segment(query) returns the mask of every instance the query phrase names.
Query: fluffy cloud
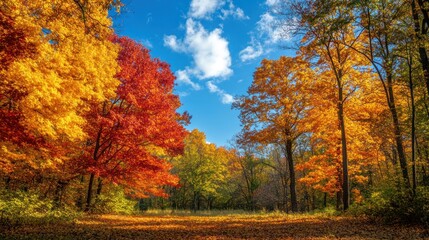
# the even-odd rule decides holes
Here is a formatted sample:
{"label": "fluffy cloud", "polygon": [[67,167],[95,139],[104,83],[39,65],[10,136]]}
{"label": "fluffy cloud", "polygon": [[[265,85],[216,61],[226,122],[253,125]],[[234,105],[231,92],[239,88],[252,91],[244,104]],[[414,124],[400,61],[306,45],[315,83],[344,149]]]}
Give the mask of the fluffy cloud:
{"label": "fluffy cloud", "polygon": [[234,18],[242,20],[247,19],[249,19],[249,17],[245,15],[244,11],[240,8],[235,6],[231,0],[229,3],[229,8],[227,9],[222,9],[221,11],[222,15],[220,15],[220,17],[223,21],[224,20],[230,16],[234,17]]}
{"label": "fluffy cloud", "polygon": [[207,81],[207,86],[210,92],[215,93],[220,91],[220,89],[210,81],[208,83]]}
{"label": "fluffy cloud", "polygon": [[194,59],[196,74],[198,78],[203,79],[221,77],[225,77],[231,74],[232,70],[230,69],[231,61],[230,53],[228,47],[228,41],[221,36],[222,30],[218,28],[209,33],[199,22],[192,21],[192,19],[188,19],[186,23],[186,32],[185,43],[192,54]]}
{"label": "fluffy cloud", "polygon": [[175,51],[180,52],[185,50],[185,46],[179,41],[175,35],[165,35],[163,41],[164,39],[164,46],[166,46],[170,48]]}
{"label": "fluffy cloud", "polygon": [[266,0],[265,4],[271,7],[278,5],[280,2],[280,0]]}
{"label": "fluffy cloud", "polygon": [[286,41],[290,39],[290,32],[289,34],[290,29],[286,26],[285,25],[280,23],[276,18],[269,13],[266,13],[262,15],[261,14],[260,19],[257,23],[257,29],[260,34],[266,38],[266,42],[269,43],[277,43],[280,41]]}
{"label": "fluffy cloud", "polygon": [[[294,26],[297,20],[293,20],[288,22],[283,21],[274,15],[269,12],[260,15],[260,18],[256,25],[255,31],[250,33],[251,37],[250,43],[247,47],[240,51],[239,56],[241,61],[244,62],[252,60],[257,58],[262,55],[271,51],[271,46],[291,40],[291,33]],[[266,0],[265,4],[269,7],[274,8],[281,4],[281,0]]]}
{"label": "fluffy cloud", "polygon": [[[189,11],[188,16],[195,19],[210,19],[212,14],[216,12],[216,11],[220,9],[221,15],[218,16],[223,20],[224,20],[230,16],[241,20],[245,19],[249,19],[249,17],[245,15],[244,11],[240,8],[235,6],[232,0],[192,0]],[[226,5],[222,10],[221,8]]]}
{"label": "fluffy cloud", "polygon": [[[202,87],[191,79],[207,80],[210,79],[225,79],[233,73],[231,66],[231,55],[228,47],[229,43],[222,35],[222,28],[217,28],[211,31],[204,28],[200,21],[195,19],[210,19],[211,15],[221,9],[219,17],[223,20],[229,17],[233,17],[237,19],[248,19],[243,10],[235,6],[232,0],[192,0],[185,26],[186,32],[184,38],[179,38],[175,35],[164,35],[164,46],[168,47],[174,51],[185,53],[191,55],[193,60],[192,64],[176,72],[177,82],[191,86],[195,90],[200,90]],[[209,91],[220,96],[222,103],[229,104],[234,101],[234,97],[218,87],[209,80],[206,84]]]}
{"label": "fluffy cloud", "polygon": [[225,0],[192,0],[190,7],[189,14],[190,17],[202,19],[200,18],[207,18],[219,8],[225,4]]}
{"label": "fluffy cloud", "polygon": [[234,102],[235,100],[233,96],[229,94],[225,93],[224,92],[221,96],[221,100],[223,104],[230,104]]}
{"label": "fluffy cloud", "polygon": [[[223,78],[232,74],[230,53],[228,47],[228,41],[221,36],[222,30],[218,28],[210,32],[207,31],[200,23],[188,18],[186,25],[186,35],[184,40],[179,40],[175,35],[164,36],[164,45],[169,47],[175,51],[179,51],[188,52],[192,55],[195,66],[181,72],[182,74],[186,72],[188,78],[192,75],[200,79],[219,78]],[[189,82],[187,80],[183,82]]]}
{"label": "fluffy cloud", "polygon": [[179,70],[176,72],[177,80],[179,83],[183,83],[189,85],[195,90],[200,90],[201,88],[199,84],[195,83],[190,79],[189,74],[189,70]]}
{"label": "fluffy cloud", "polygon": [[207,86],[210,92],[218,94],[221,98],[221,102],[224,104],[230,104],[234,102],[235,101],[233,96],[218,88],[213,82],[209,81],[207,82]]}
{"label": "fluffy cloud", "polygon": [[242,50],[240,51],[239,56],[242,62],[248,61],[256,58],[260,56],[264,53],[263,48],[260,43],[255,41],[256,40],[252,40],[251,44]]}

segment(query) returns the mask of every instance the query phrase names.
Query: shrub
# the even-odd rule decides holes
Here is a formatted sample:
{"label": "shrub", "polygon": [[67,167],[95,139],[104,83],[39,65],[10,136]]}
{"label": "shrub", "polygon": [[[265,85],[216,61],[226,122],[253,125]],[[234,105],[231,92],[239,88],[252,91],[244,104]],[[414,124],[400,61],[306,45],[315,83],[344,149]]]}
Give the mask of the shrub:
{"label": "shrub", "polygon": [[382,220],[386,222],[395,222],[420,223],[429,224],[429,187],[419,187],[413,195],[410,190],[400,191],[394,188],[389,188],[372,193],[371,197],[361,206],[362,212],[371,218],[377,220]]}
{"label": "shrub", "polygon": [[136,211],[137,201],[135,200],[131,200],[125,195],[123,190],[118,188],[119,189],[113,189],[97,197],[94,207],[92,211],[95,213],[112,213],[127,214],[131,214]]}
{"label": "shrub", "polygon": [[7,226],[11,226],[25,224],[42,224],[63,221],[69,221],[75,219],[78,215],[77,210],[69,208],[53,209],[53,204],[51,200],[41,198],[38,193],[34,192],[18,191],[13,192],[4,190],[0,192],[0,224]]}

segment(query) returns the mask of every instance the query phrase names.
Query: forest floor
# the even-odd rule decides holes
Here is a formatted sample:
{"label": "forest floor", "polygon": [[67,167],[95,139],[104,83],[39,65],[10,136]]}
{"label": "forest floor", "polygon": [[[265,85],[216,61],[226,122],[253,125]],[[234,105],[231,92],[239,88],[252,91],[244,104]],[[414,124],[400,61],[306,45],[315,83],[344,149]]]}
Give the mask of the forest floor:
{"label": "forest floor", "polygon": [[205,216],[155,215],[128,216],[118,215],[89,215],[69,223],[55,223],[44,225],[25,225],[10,227],[0,226],[0,239],[418,239],[429,238],[429,231],[421,226],[398,224],[376,224],[362,218],[330,216],[329,217],[305,215],[285,215],[281,216],[261,215],[239,215]]}

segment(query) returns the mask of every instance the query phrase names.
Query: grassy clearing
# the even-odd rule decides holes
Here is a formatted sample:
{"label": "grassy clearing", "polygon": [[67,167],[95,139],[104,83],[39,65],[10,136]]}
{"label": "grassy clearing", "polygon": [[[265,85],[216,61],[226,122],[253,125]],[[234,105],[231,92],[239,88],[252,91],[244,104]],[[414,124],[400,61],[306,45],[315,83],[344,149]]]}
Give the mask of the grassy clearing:
{"label": "grassy clearing", "polygon": [[364,219],[340,216],[330,216],[321,214],[305,215],[300,214],[288,215],[277,213],[266,214],[262,213],[243,214],[229,211],[221,216],[221,212],[199,213],[195,215],[187,212],[173,213],[162,215],[162,211],[151,211],[144,215],[91,215],[85,216],[73,222],[64,222],[56,224],[34,225],[23,225],[1,230],[0,239],[331,239],[335,238],[348,239],[415,239],[429,237],[428,232],[423,227],[412,225],[376,225]]}
{"label": "grassy clearing", "polygon": [[320,211],[316,211],[296,214],[281,212],[283,211],[258,211],[232,210],[220,210],[200,211],[194,212],[190,210],[177,210],[167,209],[163,210],[159,209],[150,209],[144,212],[143,216],[190,216],[213,217],[220,217],[225,216],[241,218],[260,218],[281,217],[289,219],[300,218],[304,217],[311,218],[339,216],[341,213],[337,211],[333,208],[327,208]]}

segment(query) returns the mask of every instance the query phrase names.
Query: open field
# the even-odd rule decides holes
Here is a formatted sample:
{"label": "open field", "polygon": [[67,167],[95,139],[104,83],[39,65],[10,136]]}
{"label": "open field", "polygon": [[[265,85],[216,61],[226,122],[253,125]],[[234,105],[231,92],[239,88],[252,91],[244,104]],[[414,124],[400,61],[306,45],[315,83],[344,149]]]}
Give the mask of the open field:
{"label": "open field", "polygon": [[419,226],[389,225],[375,225],[366,220],[346,217],[329,217],[293,215],[289,216],[283,215],[235,215],[213,216],[181,216],[177,215],[147,216],[98,215],[100,216],[87,216],[73,222],[48,225],[24,225],[17,227],[1,228],[0,239],[418,239],[429,238],[428,231]]}

